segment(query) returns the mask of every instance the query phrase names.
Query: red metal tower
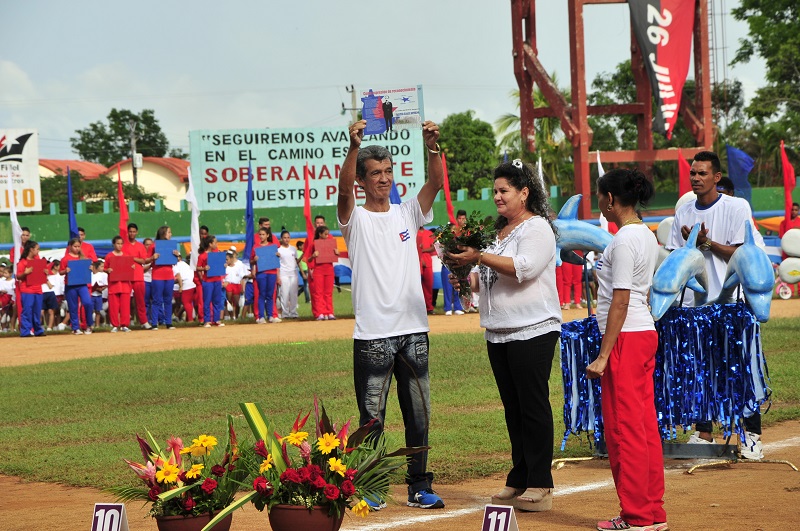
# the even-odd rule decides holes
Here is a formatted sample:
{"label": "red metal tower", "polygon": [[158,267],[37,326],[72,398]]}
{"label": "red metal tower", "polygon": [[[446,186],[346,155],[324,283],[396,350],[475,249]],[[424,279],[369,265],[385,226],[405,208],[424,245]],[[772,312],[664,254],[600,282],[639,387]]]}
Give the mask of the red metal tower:
{"label": "red metal tower", "polygon": [[[651,88],[646,74],[642,55],[631,31],[631,62],[637,90],[636,103],[595,106],[587,105],[583,8],[587,4],[625,4],[628,0],[568,0],[571,77],[571,101],[567,101],[558,90],[538,58],[536,34],[536,0],[511,0],[514,70],[520,93],[521,132],[524,144],[530,151],[534,151],[534,119],[556,116],[567,139],[573,147],[576,193],[591,195],[589,164],[594,161],[589,152],[593,133],[586,118],[591,115],[633,115],[637,117],[638,138],[636,151],[600,152],[601,162],[637,162],[646,171],[656,160],[678,160],[678,149],[653,149]],[[696,0],[693,42],[696,92],[694,100],[682,97],[679,113],[694,137],[696,147],[681,148],[684,157],[691,157],[699,151],[712,148],[714,137],[712,118],[709,66],[708,0]],[[537,83],[549,106],[535,108],[533,101],[533,86]],[[590,201],[581,201],[580,218],[589,218],[591,211]]]}

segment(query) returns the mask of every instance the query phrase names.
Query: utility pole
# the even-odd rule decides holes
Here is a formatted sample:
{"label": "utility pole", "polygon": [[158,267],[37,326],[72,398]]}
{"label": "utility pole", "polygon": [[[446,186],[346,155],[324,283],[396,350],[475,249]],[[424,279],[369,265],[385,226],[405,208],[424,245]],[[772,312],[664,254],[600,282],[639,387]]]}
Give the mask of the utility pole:
{"label": "utility pole", "polygon": [[135,119],[131,118],[129,121],[130,141],[131,149],[131,160],[133,175],[133,182],[134,186],[138,186],[137,169],[135,160],[136,156],[136,136],[135,132],[137,123]]}
{"label": "utility pole", "polygon": [[358,119],[358,111],[360,110],[357,106],[356,99],[357,95],[353,85],[351,84],[348,88],[346,85],[345,89],[351,96],[351,107],[346,109],[342,103],[342,113],[343,115],[345,110],[349,110],[351,113],[351,123],[355,123]]}

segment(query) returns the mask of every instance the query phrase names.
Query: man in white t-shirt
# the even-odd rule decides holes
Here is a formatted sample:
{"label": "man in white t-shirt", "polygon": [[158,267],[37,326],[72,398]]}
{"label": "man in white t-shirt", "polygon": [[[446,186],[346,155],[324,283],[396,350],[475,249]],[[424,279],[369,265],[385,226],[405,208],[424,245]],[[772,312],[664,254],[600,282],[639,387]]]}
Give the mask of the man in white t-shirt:
{"label": "man in white t-shirt", "polygon": [[[428,152],[428,180],[421,188],[417,196],[397,205],[392,205],[389,200],[393,179],[393,164],[390,152],[382,146],[374,145],[361,149],[366,120],[353,123],[349,131],[350,147],[340,173],[337,213],[339,224],[348,249],[352,267],[352,297],[355,316],[354,347],[354,380],[361,425],[374,421],[374,430],[379,433],[384,428],[386,403],[392,376],[396,376],[399,401],[405,424],[406,446],[427,446],[430,410],[428,363],[428,326],[426,309],[421,285],[415,235],[418,227],[428,224],[433,220],[432,206],[436,195],[442,187],[443,171],[438,143],[439,127],[429,120],[422,124],[424,141]],[[407,476],[409,507],[442,508],[445,502],[431,489],[433,474],[427,470],[427,451],[409,456]],[[354,186],[356,181],[365,193],[366,203],[356,208]],[[366,500],[374,510],[384,507],[383,500]]]}
{"label": "man in white t-shirt", "polygon": [[[719,296],[725,277],[728,261],[737,248],[744,243],[745,223],[752,223],[752,213],[747,201],[720,193],[717,189],[717,184],[722,177],[720,161],[715,153],[703,150],[694,157],[690,172],[691,186],[698,199],[686,203],[676,210],[671,235],[665,248],[672,250],[683,247],[695,223],[702,223],[696,245],[704,254],[708,279],[708,300],[713,301]],[[746,438],[742,443],[741,453],[743,458],[754,459],[764,458],[761,440],[761,419],[759,411],[745,417],[744,422]],[[696,432],[689,438],[689,443],[700,444],[713,442],[711,422],[696,422]],[[694,306],[694,297],[686,295],[683,301],[683,306]]]}

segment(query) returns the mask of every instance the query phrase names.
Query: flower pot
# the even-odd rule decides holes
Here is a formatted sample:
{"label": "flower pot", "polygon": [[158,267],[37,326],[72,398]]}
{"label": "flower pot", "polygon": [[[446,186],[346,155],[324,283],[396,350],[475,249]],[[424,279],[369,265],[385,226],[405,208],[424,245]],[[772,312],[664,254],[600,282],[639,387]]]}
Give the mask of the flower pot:
{"label": "flower pot", "polygon": [[[212,518],[208,513],[196,516],[156,516],[157,527],[159,531],[200,531],[209,523]],[[229,531],[232,519],[232,515],[230,515],[214,526],[213,531]]]}
{"label": "flower pot", "polygon": [[315,506],[311,511],[302,506],[282,505],[274,505],[269,512],[269,520],[272,531],[295,531],[299,530],[308,531],[338,531],[342,523],[343,517],[343,513],[337,518],[328,515],[328,507]]}

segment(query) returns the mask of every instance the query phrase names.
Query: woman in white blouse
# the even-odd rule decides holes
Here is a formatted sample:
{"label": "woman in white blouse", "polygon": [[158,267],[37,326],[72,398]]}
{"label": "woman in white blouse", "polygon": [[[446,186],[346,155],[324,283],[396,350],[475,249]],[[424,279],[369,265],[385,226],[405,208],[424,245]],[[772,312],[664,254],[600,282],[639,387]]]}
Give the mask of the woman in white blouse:
{"label": "woman in white blouse", "polygon": [[505,487],[492,497],[492,504],[512,505],[520,511],[542,511],[551,509],[553,483],[551,468],[554,441],[553,424],[548,385],[555,348],[560,336],[561,316],[555,275],[556,252],[555,230],[548,217],[549,205],[543,182],[535,176],[531,168],[518,160],[498,166],[494,172],[494,200],[498,215],[496,223],[497,237],[493,245],[482,251],[464,246],[461,253],[447,256],[455,265],[478,264],[480,273],[473,275],[473,289],[480,292],[479,310],[481,326],[485,328],[488,354],[503,405],[512,451],[512,469],[508,474]]}

